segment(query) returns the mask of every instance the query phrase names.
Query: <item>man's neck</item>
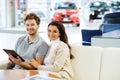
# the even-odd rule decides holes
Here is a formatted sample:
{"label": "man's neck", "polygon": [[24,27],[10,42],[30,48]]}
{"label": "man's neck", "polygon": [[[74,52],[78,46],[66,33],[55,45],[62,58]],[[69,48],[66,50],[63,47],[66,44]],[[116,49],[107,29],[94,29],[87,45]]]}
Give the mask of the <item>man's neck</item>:
{"label": "man's neck", "polygon": [[34,40],[38,34],[34,34],[36,35],[29,35],[28,42],[30,42]]}

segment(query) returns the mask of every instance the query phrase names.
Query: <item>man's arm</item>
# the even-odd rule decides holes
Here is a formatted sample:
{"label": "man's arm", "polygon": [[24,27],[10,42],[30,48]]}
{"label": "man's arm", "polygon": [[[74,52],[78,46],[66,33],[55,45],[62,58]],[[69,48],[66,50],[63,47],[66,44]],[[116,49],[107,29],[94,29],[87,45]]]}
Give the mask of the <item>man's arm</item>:
{"label": "man's arm", "polygon": [[17,58],[15,58],[10,54],[8,54],[10,60],[11,62],[12,63],[8,65],[10,66],[7,67],[11,66],[11,64],[13,64],[18,65],[24,68],[29,70],[30,69],[36,69],[28,63],[27,62],[23,62],[18,55]]}
{"label": "man's arm", "polygon": [[[21,62],[19,65],[22,67],[25,67],[23,68],[31,70],[36,69],[36,68],[31,65],[30,64],[25,62]],[[43,62],[43,58],[37,58],[36,60],[39,64],[40,66]]]}

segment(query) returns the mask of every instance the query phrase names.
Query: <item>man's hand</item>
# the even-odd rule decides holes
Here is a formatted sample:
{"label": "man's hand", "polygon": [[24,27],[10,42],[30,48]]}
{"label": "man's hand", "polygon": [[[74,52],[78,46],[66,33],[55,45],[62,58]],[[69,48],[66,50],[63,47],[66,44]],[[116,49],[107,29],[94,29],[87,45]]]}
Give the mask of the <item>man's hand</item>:
{"label": "man's hand", "polygon": [[36,68],[40,65],[36,60],[32,59],[29,63],[31,65],[35,68]]}
{"label": "man's hand", "polygon": [[10,59],[12,63],[19,65],[20,65],[22,61],[18,55],[17,58],[15,58],[10,54],[8,54],[9,58]]}

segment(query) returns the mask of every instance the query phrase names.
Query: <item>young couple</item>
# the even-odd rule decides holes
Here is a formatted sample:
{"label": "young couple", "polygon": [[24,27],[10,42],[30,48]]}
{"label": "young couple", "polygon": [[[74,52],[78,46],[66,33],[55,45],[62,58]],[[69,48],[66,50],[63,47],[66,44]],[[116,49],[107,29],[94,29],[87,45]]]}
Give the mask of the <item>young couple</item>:
{"label": "young couple", "polygon": [[19,57],[15,58],[13,56],[9,54],[10,63],[9,63],[8,67],[9,69],[11,65],[16,65],[11,69],[24,69],[31,70],[36,69],[41,70],[50,71],[58,73],[61,77],[62,78],[66,80],[70,80],[70,79],[73,75],[73,73],[70,58],[71,60],[74,56],[71,53],[71,49],[68,43],[68,39],[66,34],[64,26],[60,22],[56,21],[53,21],[48,24],[48,37],[51,43],[49,47],[48,46],[46,42],[40,37],[38,33],[38,29],[40,24],[40,18],[35,14],[33,13],[29,13],[24,20],[25,22],[26,30],[28,34],[19,38],[16,44],[15,48],[16,52],[26,61],[23,62]]}

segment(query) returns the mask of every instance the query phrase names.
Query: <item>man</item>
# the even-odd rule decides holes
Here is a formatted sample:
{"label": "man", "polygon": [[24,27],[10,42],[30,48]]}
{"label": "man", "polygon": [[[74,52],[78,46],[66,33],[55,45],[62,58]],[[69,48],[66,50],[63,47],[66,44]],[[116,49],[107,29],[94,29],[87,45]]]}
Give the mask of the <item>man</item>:
{"label": "man", "polygon": [[39,64],[42,64],[43,62],[43,60],[47,52],[48,48],[48,46],[46,42],[40,37],[38,33],[38,29],[40,24],[40,20],[38,16],[36,14],[32,13],[28,14],[24,20],[25,22],[26,30],[28,34],[19,38],[15,47],[16,52],[26,61],[23,62],[19,57],[15,58],[11,55],[9,53],[9,57],[10,61],[9,66],[14,64],[16,65],[12,68],[15,69],[26,69],[30,70],[31,69],[35,69],[34,67],[29,64],[29,62],[31,59],[35,59]]}

